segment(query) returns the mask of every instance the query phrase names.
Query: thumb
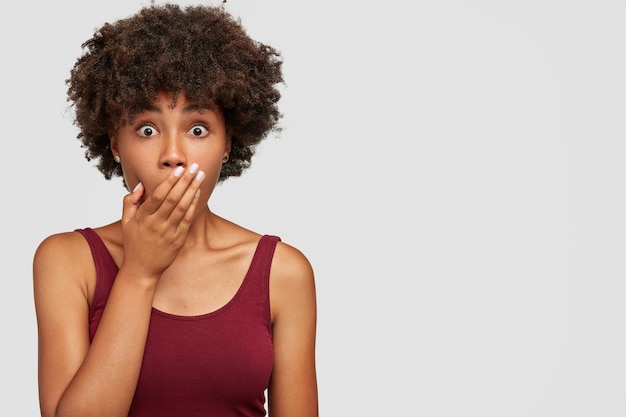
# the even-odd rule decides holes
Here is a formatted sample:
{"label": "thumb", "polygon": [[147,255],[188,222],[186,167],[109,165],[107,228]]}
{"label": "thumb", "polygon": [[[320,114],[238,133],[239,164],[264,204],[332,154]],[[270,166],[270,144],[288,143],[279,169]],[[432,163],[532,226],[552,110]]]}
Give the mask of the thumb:
{"label": "thumb", "polygon": [[142,183],[140,181],[134,188],[132,192],[124,197],[123,204],[122,220],[125,224],[134,217],[139,207],[140,200],[143,195],[145,190]]}

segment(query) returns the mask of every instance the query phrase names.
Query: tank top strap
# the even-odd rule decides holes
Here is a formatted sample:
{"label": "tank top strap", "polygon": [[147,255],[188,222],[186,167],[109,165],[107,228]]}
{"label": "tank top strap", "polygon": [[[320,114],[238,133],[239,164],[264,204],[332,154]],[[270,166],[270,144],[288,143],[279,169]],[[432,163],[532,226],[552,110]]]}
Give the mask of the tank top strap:
{"label": "tank top strap", "polygon": [[103,271],[113,267],[117,270],[117,266],[108,249],[98,234],[91,228],[86,228],[82,229],[75,229],[85,237],[90,247],[94,260],[97,272]]}
{"label": "tank top strap", "polygon": [[[106,303],[118,270],[118,267],[105,244],[97,233],[91,228],[84,228],[75,230],[83,235],[90,247],[95,266],[96,274],[96,283],[93,298],[90,307],[90,323],[95,315],[101,315]],[[95,332],[95,328],[91,329],[92,337]]]}
{"label": "tank top strap", "polygon": [[280,239],[278,236],[268,235],[263,235],[258,244],[251,265],[251,269],[258,271],[264,276],[269,277],[272,261],[275,249]]}
{"label": "tank top strap", "polygon": [[263,235],[259,241],[249,267],[248,273],[243,285],[245,297],[255,300],[255,303],[262,303],[269,306],[269,279],[273,256],[275,249],[281,238],[271,235]]}

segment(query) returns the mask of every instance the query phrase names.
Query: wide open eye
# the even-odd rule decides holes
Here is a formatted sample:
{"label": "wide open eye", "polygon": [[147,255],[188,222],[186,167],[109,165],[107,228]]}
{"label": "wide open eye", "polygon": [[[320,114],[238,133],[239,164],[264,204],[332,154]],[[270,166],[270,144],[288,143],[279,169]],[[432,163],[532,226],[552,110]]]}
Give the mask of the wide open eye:
{"label": "wide open eye", "polygon": [[205,126],[201,125],[195,125],[190,128],[188,132],[188,133],[195,137],[201,138],[207,136],[209,132],[207,128]]}
{"label": "wide open eye", "polygon": [[157,131],[152,125],[141,125],[137,130],[137,132],[140,136],[145,137],[151,137],[155,135],[156,135]]}

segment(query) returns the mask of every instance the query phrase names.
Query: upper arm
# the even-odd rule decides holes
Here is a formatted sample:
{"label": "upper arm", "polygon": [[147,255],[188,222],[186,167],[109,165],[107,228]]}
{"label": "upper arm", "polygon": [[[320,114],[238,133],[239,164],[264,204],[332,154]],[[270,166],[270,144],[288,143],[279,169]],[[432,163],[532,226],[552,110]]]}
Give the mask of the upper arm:
{"label": "upper arm", "polygon": [[272,308],[274,355],[274,365],[268,393],[269,416],[274,417],[294,416],[313,417],[318,416],[318,405],[315,360],[316,314],[316,296],[313,269],[304,255],[296,249],[283,243],[279,243],[274,256],[270,281],[270,295]]}
{"label": "upper arm", "polygon": [[33,261],[33,276],[34,296],[38,334],[38,371],[40,404],[42,416],[53,416],[60,398],[81,365],[89,347],[88,319],[89,307],[88,295],[84,264],[79,259],[90,259],[89,249],[84,238],[77,233],[67,233],[48,237],[40,244],[35,253]]}

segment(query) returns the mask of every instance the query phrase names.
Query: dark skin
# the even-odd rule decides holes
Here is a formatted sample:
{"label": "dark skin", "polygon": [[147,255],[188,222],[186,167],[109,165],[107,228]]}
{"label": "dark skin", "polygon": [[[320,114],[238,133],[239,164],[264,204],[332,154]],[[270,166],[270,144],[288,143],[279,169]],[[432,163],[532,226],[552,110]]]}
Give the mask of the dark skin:
{"label": "dark skin", "polygon": [[[38,246],[33,265],[35,299],[39,340],[39,389],[42,416],[127,416],[138,379],[152,307],[177,315],[196,315],[214,311],[228,302],[239,288],[261,235],[235,224],[212,212],[208,203],[217,183],[248,168],[255,147],[276,125],[280,115],[276,106],[279,96],[274,84],[283,81],[277,52],[250,39],[242,28],[219,8],[148,7],[129,19],[102,28],[87,44],[87,53],[78,60],[68,81],[68,96],[74,107],[79,134],[89,160],[94,158],[106,179],[120,174],[130,191],[123,200],[120,220],[95,229],[120,268],[93,342],[89,341],[87,321],[96,281],[92,255],[85,239],[75,231],[51,235]],[[315,362],[316,305],[313,269],[305,256],[298,249],[279,241],[274,255],[270,277],[270,299],[274,354],[274,365],[268,391],[269,417],[318,416]],[[161,51],[154,49],[155,44],[170,45]],[[145,30],[160,36],[142,36]]]}
{"label": "dark skin", "polygon": [[135,114],[154,101],[158,92],[164,90],[177,94],[184,91],[191,100],[209,108],[218,108],[223,112],[232,146],[229,161],[223,166],[219,181],[241,175],[250,165],[256,146],[272,132],[280,131],[278,122],[282,116],[277,106],[280,96],[277,85],[283,82],[281,54],[273,48],[251,39],[241,25],[220,7],[188,7],[183,9],[173,4],[161,7],[146,7],[135,15],[111,24],[106,24],[85,43],[85,53],[77,61],[68,80],[68,99],[72,104],[76,116],[75,123],[80,129],[78,137],[86,150],[86,159],[97,161],[97,167],[107,179],[123,175],[120,165],[114,161],[109,145],[109,133],[132,121]]}
{"label": "dark skin", "polygon": [[[187,115],[182,109],[189,104],[185,96],[171,109],[169,96],[165,93],[156,103],[162,112],[138,116],[136,124],[120,130],[110,144],[114,152],[119,152],[128,184],[135,184],[134,190],[124,197],[122,217],[119,221],[96,229],[120,268],[94,340],[90,345],[86,323],[96,277],[90,251],[84,239],[74,231],[48,237],[38,248],[34,263],[35,297],[39,329],[39,373],[42,416],[127,416],[139,374],[152,307],[177,315],[195,315],[219,308],[232,298],[242,280],[260,236],[212,213],[207,203],[218,179],[220,166],[229,146],[223,119],[218,113],[205,109]],[[317,416],[317,393],[315,371],[315,289],[312,268],[302,253],[285,243],[278,243],[270,276],[270,293],[274,351],[274,365],[268,392],[269,416]],[[191,135],[199,121],[212,132],[199,140]],[[147,141],[139,133],[146,122],[157,132]]]}

